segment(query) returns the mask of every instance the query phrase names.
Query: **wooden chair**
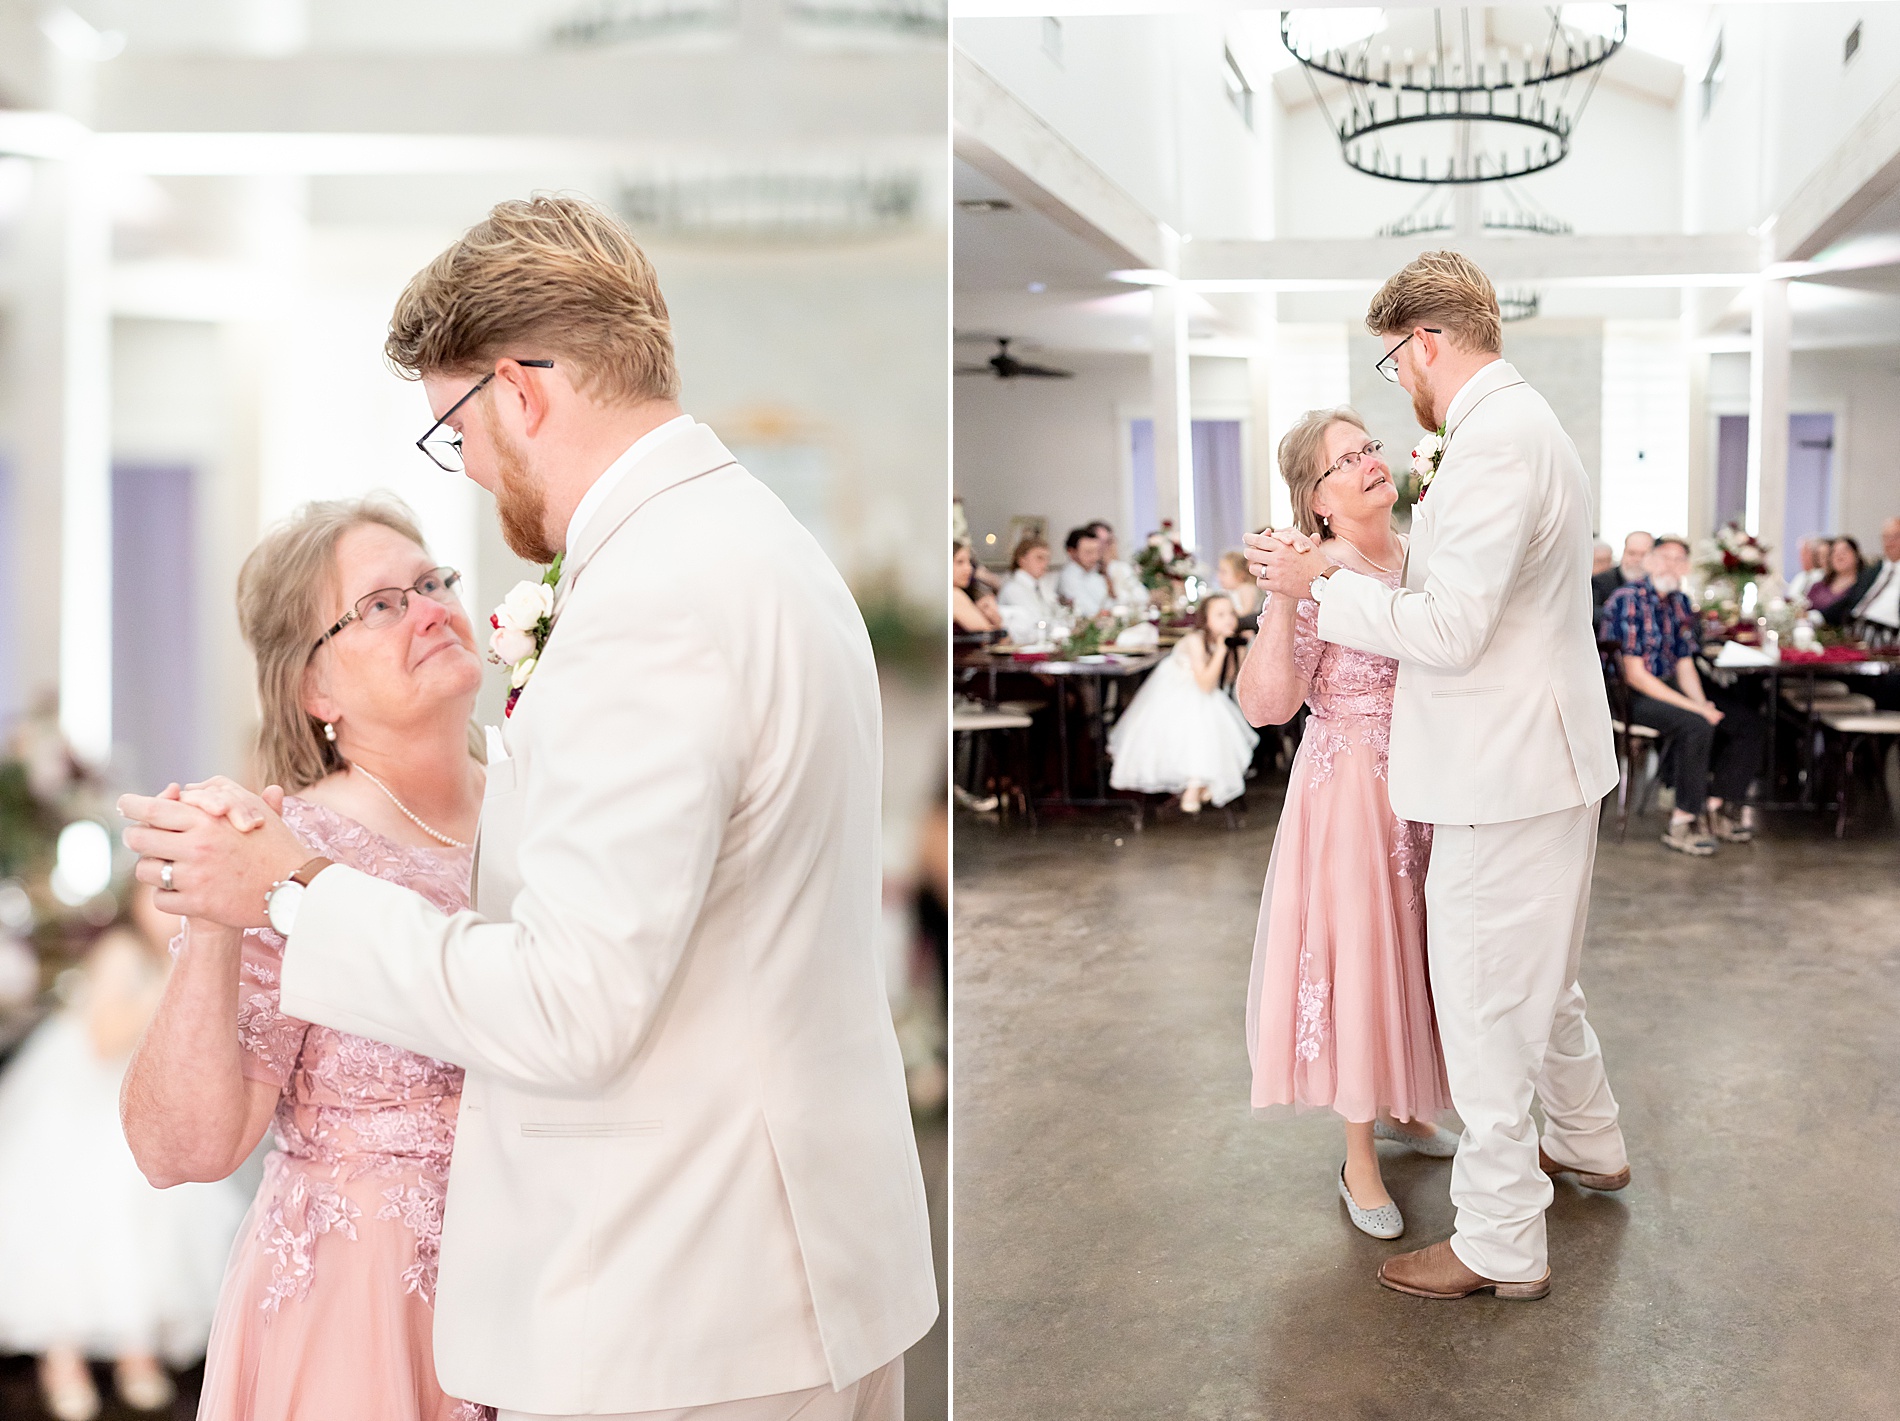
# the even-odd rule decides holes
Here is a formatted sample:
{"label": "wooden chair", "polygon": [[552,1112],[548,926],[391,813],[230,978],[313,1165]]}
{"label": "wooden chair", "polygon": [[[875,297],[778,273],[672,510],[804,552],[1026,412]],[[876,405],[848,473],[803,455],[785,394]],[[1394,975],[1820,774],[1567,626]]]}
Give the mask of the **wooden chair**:
{"label": "wooden chair", "polygon": [[1836,709],[1833,703],[1817,701],[1817,717],[1830,733],[1839,751],[1836,796],[1836,838],[1844,837],[1848,814],[1848,798],[1853,779],[1856,752],[1870,741],[1883,749],[1889,740],[1900,737],[1900,712],[1871,710],[1863,711]]}
{"label": "wooden chair", "polygon": [[1657,778],[1646,774],[1650,755],[1661,751],[1663,738],[1659,730],[1632,722],[1630,715],[1630,691],[1622,669],[1622,646],[1617,641],[1599,641],[1619,768],[1617,800],[1617,842],[1625,842],[1634,782],[1637,775],[1635,755],[1642,754],[1645,777],[1636,813],[1643,814]]}

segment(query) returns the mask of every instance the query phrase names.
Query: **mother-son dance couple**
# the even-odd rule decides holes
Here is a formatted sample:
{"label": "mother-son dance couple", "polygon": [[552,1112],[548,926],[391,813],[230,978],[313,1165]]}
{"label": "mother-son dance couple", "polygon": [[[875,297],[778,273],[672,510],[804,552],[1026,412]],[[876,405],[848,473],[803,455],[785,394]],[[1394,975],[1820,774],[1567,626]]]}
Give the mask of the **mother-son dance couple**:
{"label": "mother-son dance couple", "polygon": [[[453,569],[438,567],[406,509],[385,500],[315,503],[264,539],[239,578],[240,623],[257,663],[263,797],[224,780],[120,802],[159,910],[187,919],[165,999],[127,1075],[122,1114],[140,1167],[159,1185],[229,1175],[275,1122],[279,1145],[233,1253],[206,1362],[203,1421],[426,1421],[583,1416],[708,1421],[900,1421],[903,1355],[938,1312],[925,1199],[878,956],[881,728],[875,667],[862,616],[820,547],[704,426],[681,412],[668,314],[650,263],[615,219],[579,201],[504,202],[411,281],[390,322],[390,362],[423,383],[435,421],[423,449],[494,494],[506,541],[526,560],[560,564],[551,586],[518,588],[489,645],[515,666],[505,725],[470,734],[483,665]],[[747,568],[748,613],[728,618],[700,589],[708,545]]]}
{"label": "mother-son dance couple", "polygon": [[[1395,489],[1362,420],[1349,409],[1310,412],[1278,449],[1298,529],[1248,537],[1250,567],[1270,596],[1236,692],[1254,724],[1284,722],[1305,702],[1311,709],[1271,856],[1257,934],[1247,1020],[1255,1108],[1330,1107],[1345,1118],[1348,1148],[1338,1187],[1354,1225],[1378,1238],[1398,1238],[1404,1222],[1381,1182],[1374,1138],[1391,1139],[1430,1156],[1452,1155],[1453,1237],[1385,1260],[1378,1281],[1417,1297],[1541,1299],[1551,1287],[1544,1218],[1557,1176],[1611,1192],[1631,1179],[1617,1111],[1577,979],[1602,798],[1618,778],[1592,620],[1590,490],[1577,453],[1546,401],[1500,358],[1501,318],[1491,282],[1456,252],[1424,253],[1380,289],[1365,322],[1386,348],[1378,368],[1409,393],[1430,454],[1408,544],[1391,526]],[[1464,1121],[1460,1138],[1433,1122],[1449,1103]],[[1531,1109],[1534,1096],[1544,1110],[1541,1140]]]}

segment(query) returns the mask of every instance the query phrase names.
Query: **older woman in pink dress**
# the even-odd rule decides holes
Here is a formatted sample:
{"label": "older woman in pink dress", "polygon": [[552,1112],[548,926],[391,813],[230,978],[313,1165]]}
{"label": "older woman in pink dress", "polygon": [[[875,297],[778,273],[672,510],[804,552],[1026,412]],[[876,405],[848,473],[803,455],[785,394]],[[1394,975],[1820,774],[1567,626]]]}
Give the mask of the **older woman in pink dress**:
{"label": "older woman in pink dress", "polygon": [[[1242,710],[1255,725],[1284,723],[1305,703],[1311,712],[1290,776],[1263,892],[1248,1001],[1247,1036],[1253,1067],[1253,1106],[1331,1109],[1344,1118],[1347,1150],[1337,1189],[1355,1226],[1378,1238],[1397,1238],[1404,1221],[1383,1184],[1375,1141],[1383,1137],[1434,1157],[1454,1154],[1457,1140],[1433,1122],[1450,1104],[1427,976],[1424,880],[1430,853],[1430,827],[1394,817],[1385,782],[1396,661],[1318,639],[1316,603],[1270,597],[1235,690]],[[1361,419],[1349,409],[1309,412],[1280,444],[1279,458],[1301,532],[1317,539],[1336,563],[1398,587],[1406,548],[1389,520],[1397,491]]]}
{"label": "older woman in pink dress", "polygon": [[[431,1342],[437,1249],[463,1072],[452,1065],[283,1015],[278,986],[283,940],[269,930],[241,933],[192,920],[174,948],[177,962],[162,1004],[129,1069],[121,1104],[127,1136],[142,1170],[158,1186],[228,1177],[274,1122],[277,1146],[231,1257],[208,1350],[200,1421],[472,1421],[488,1411],[443,1395],[436,1378]],[[389,501],[313,504],[258,546],[239,577],[240,624],[257,661],[262,724],[258,757],[264,777],[296,792],[282,803],[286,822],[316,854],[410,887],[447,912],[467,906],[470,852],[484,781],[468,732],[482,667],[452,570],[435,567],[407,510]],[[217,798],[187,789],[182,796],[216,810]]]}

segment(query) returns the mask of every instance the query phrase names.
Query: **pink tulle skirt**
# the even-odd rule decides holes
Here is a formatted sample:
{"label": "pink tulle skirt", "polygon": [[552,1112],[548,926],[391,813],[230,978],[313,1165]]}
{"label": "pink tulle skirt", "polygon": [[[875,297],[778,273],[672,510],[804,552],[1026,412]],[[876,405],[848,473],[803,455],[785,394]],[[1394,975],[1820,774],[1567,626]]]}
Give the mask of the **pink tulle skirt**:
{"label": "pink tulle skirt", "polygon": [[1430,827],[1394,818],[1384,777],[1386,721],[1369,718],[1333,721],[1311,719],[1294,764],[1268,868],[1258,925],[1248,1001],[1247,1038],[1253,1069],[1252,1106],[1330,1109],[1352,1122],[1369,1122],[1382,1112],[1401,1120],[1430,1120],[1451,1105],[1431,1000],[1426,957],[1424,882],[1430,854]]}

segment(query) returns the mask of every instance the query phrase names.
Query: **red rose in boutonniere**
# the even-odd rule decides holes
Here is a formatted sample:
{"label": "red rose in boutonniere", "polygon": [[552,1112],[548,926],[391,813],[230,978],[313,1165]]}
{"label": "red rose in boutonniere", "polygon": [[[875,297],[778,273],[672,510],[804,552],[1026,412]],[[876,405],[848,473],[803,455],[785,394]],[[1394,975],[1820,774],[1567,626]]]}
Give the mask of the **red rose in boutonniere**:
{"label": "red rose in boutonniere", "polygon": [[1435,479],[1446,445],[1445,429],[1442,425],[1436,432],[1426,434],[1411,453],[1411,470],[1420,482],[1415,502],[1421,505],[1431,484]]}
{"label": "red rose in boutonniere", "polygon": [[510,667],[510,690],[503,717],[511,716],[519,695],[536,669],[551,632],[556,584],[559,580],[562,558],[558,554],[540,582],[520,581],[489,619],[492,629],[487,658],[493,663]]}

